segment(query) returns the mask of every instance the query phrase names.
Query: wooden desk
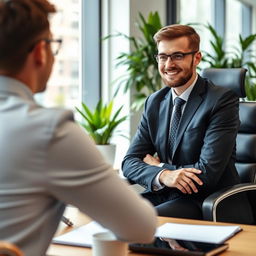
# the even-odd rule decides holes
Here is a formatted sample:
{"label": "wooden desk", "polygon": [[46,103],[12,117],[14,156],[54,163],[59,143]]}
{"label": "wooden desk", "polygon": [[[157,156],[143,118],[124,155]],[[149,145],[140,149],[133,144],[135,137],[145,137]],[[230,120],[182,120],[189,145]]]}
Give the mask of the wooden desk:
{"label": "wooden desk", "polygon": [[[221,256],[256,256],[256,226],[244,225],[240,225],[243,229],[243,231],[237,234],[226,242],[229,244],[229,249],[221,254]],[[62,245],[55,245],[51,244],[47,253],[47,256],[91,256],[92,254],[91,249],[87,248],[78,247]],[[217,223],[202,221],[183,219],[174,218],[158,217],[158,225],[161,225],[167,222],[180,223],[197,224],[220,225],[228,224],[226,223]],[[70,218],[75,222],[74,228],[78,227],[87,223],[91,220],[86,216],[81,213],[75,208],[70,208],[65,215]],[[57,230],[57,235],[70,231],[73,228],[67,228],[62,222]],[[141,256],[143,255],[148,256],[152,256],[149,254],[145,254],[129,253],[129,255],[134,256]]]}

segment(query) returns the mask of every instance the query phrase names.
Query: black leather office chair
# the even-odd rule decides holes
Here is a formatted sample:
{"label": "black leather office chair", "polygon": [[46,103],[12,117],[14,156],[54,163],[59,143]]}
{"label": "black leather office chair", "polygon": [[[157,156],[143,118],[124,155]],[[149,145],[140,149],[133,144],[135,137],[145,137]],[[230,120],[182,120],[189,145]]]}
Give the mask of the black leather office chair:
{"label": "black leather office chair", "polygon": [[[236,166],[241,179],[241,184],[218,191],[206,198],[203,204],[203,214],[205,220],[219,221],[249,224],[256,224],[256,102],[252,102],[240,101],[239,106],[239,115],[241,123],[236,142],[237,146],[237,155]],[[224,69],[215,69],[204,69],[201,75],[206,78],[207,78],[217,85],[230,88],[241,98],[245,98],[245,76],[247,70],[242,68]]]}

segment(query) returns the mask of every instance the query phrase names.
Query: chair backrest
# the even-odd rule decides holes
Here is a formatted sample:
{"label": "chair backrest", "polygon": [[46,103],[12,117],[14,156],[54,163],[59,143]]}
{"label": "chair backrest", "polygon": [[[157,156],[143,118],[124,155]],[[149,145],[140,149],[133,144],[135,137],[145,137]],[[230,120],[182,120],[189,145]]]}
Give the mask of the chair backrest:
{"label": "chair backrest", "polygon": [[[256,183],[256,102],[252,102],[240,101],[239,106],[239,117],[241,122],[236,142],[237,148],[237,155],[236,166],[241,179],[241,183],[247,183],[249,182]],[[245,90],[245,81],[246,69],[242,68],[210,68],[202,70],[202,76],[212,81],[216,85],[228,88],[232,90],[241,98],[246,97]]]}
{"label": "chair backrest", "polygon": [[243,183],[249,182],[256,183],[256,102],[239,102],[239,114],[241,125],[238,133],[236,142],[237,146],[237,157],[236,166],[240,176]]}
{"label": "chair backrest", "polygon": [[247,70],[243,68],[209,68],[202,70],[202,77],[206,78],[210,80],[216,85],[228,88],[232,90],[236,93],[238,97],[243,98],[246,96],[245,87],[245,78]]}
{"label": "chair backrest", "polygon": [[[236,167],[240,177],[242,183],[256,183],[256,102],[239,101],[239,110],[240,126],[236,141]],[[203,69],[202,76],[212,81],[216,85],[226,87],[234,91],[240,98],[244,98],[246,96],[245,91],[245,81],[246,69],[242,68],[225,68],[221,69],[213,68]],[[253,210],[254,218],[256,221],[256,190],[247,191],[247,195]]]}
{"label": "chair backrest", "polygon": [[19,248],[15,245],[9,242],[5,241],[0,241],[0,256],[25,256]]}

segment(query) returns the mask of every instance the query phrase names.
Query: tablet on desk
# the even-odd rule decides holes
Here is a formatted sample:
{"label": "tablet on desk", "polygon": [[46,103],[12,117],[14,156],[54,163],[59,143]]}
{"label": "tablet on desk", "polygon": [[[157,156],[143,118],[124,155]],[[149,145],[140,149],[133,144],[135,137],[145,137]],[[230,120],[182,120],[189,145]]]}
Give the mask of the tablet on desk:
{"label": "tablet on desk", "polygon": [[166,238],[161,238],[157,237],[153,243],[149,244],[130,244],[128,248],[132,251],[140,253],[147,253],[159,255],[165,255],[188,256],[209,256],[216,255],[228,248],[228,244],[220,244],[208,243],[198,242],[183,240],[178,240]]}

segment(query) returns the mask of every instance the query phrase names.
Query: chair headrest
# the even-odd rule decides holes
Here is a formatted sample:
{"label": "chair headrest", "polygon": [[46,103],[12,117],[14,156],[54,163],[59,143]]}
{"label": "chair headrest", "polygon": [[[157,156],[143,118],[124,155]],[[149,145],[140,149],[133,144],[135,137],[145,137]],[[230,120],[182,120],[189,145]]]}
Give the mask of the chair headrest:
{"label": "chair headrest", "polygon": [[202,71],[201,76],[210,80],[216,85],[228,88],[232,90],[236,93],[238,97],[242,97],[242,98],[246,96],[245,87],[245,77],[247,70],[243,68],[209,68],[202,70]]}
{"label": "chair headrest", "polygon": [[255,122],[256,116],[256,102],[250,102],[246,101],[244,102],[240,102],[239,107],[239,115],[241,123],[240,127],[239,132],[247,133],[251,133],[256,134],[256,120]]}

